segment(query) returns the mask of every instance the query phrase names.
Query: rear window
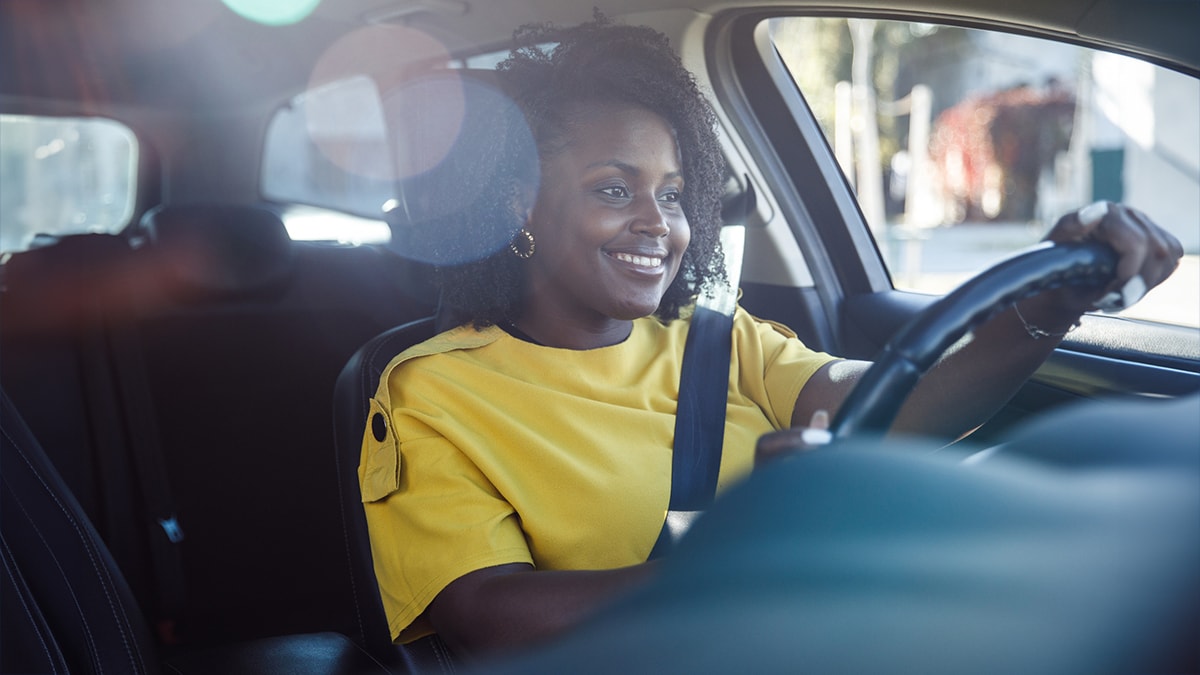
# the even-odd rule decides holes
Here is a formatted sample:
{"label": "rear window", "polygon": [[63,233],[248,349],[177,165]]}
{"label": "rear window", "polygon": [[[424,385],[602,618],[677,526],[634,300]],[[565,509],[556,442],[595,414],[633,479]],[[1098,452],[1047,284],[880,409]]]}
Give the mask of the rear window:
{"label": "rear window", "polygon": [[284,210],[284,220],[293,239],[370,243],[389,240],[390,232],[382,223],[384,204],[394,196],[392,160],[388,147],[388,135],[378,89],[371,77],[355,76],[330,83],[297,96],[275,114],[268,128],[263,155],[262,191],[266,198],[279,203],[306,206]]}
{"label": "rear window", "polygon": [[0,252],[11,253],[35,247],[40,239],[50,240],[64,235],[86,233],[116,233],[128,224],[134,211],[138,149],[136,137],[128,127],[110,119],[0,114],[0,236]]}

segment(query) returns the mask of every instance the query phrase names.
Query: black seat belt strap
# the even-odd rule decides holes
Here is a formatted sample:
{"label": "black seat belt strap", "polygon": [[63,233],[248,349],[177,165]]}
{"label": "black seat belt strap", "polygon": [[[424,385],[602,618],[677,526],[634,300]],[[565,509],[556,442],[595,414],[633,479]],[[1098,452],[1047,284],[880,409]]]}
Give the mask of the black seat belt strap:
{"label": "black seat belt strap", "polygon": [[749,188],[734,217],[724,214],[727,221],[734,221],[721,229],[727,284],[709,287],[698,299],[691,322],[682,360],[672,459],[671,489],[668,510],[660,533],[649,555],[650,560],[668,553],[698,515],[708,508],[715,496],[721,460],[728,395],[728,384],[732,353],[732,328],[742,261],[746,221],[754,206],[754,193]]}
{"label": "black seat belt strap", "polygon": [[[730,359],[732,317],[704,307],[697,307],[688,336],[681,379],[679,407],[683,410],[677,417],[673,465],[671,509],[687,511],[699,511],[708,507],[715,493],[723,440]],[[680,448],[691,449],[680,453]]]}
{"label": "black seat belt strap", "polygon": [[662,529],[649,557],[653,559],[666,553],[690,526],[691,521],[710,505],[715,495],[723,445],[732,344],[732,327],[735,304],[732,291],[724,289],[701,300],[692,316],[682,362],[672,458],[672,471],[669,510]]}
{"label": "black seat belt strap", "polygon": [[133,463],[143,497],[153,575],[156,581],[157,625],[160,640],[169,644],[178,640],[175,623],[185,604],[185,579],[180,545],[185,537],[175,509],[159,437],[159,432],[140,343],[132,326],[116,326],[106,322],[105,331],[112,354],[117,388],[124,406]]}
{"label": "black seat belt strap", "polygon": [[710,505],[715,494],[722,452],[730,361],[732,316],[703,307],[697,307],[689,331],[684,353],[675,429],[669,509],[664,525],[650,555],[651,560],[666,553],[690,526],[691,521]]}

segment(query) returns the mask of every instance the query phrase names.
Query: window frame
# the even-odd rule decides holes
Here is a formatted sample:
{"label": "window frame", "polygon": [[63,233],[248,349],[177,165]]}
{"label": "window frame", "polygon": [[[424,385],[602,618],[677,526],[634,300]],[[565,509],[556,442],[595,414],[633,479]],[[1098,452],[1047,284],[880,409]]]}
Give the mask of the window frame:
{"label": "window frame", "polygon": [[[737,111],[736,130],[753,153],[770,191],[800,244],[813,275],[821,308],[809,311],[827,317],[834,349],[846,357],[870,359],[907,319],[935,302],[939,296],[895,289],[880,252],[829,144],[766,35],[765,20],[785,16],[865,18],[934,23],[984,30],[998,30],[1127,55],[1197,77],[1195,73],[1147,56],[1051,31],[1016,30],[1012,26],[920,13],[852,11],[801,11],[790,7],[765,10],[731,11],[716,15],[707,30],[705,53],[709,55],[708,72],[720,104]],[[1200,367],[1200,330],[1136,319],[1092,314],[1084,315],[1082,328],[1068,336],[1040,374],[1085,396],[1100,391],[1152,391],[1163,381],[1166,388],[1189,390]],[[1152,367],[1162,372],[1135,371],[1112,364]],[[1092,366],[1107,374],[1098,378],[1087,373]],[[1067,384],[1066,372],[1083,381]]]}

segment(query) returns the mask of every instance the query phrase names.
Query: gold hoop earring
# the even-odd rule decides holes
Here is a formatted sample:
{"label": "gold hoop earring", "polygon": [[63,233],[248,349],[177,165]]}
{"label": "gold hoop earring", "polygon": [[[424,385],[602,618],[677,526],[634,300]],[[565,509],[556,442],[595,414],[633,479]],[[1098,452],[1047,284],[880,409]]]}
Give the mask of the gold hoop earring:
{"label": "gold hoop earring", "polygon": [[[533,256],[536,250],[536,243],[533,234],[523,227],[522,227],[510,242],[509,247],[513,254],[522,259],[528,259]],[[518,245],[518,240],[523,237],[523,245]]]}

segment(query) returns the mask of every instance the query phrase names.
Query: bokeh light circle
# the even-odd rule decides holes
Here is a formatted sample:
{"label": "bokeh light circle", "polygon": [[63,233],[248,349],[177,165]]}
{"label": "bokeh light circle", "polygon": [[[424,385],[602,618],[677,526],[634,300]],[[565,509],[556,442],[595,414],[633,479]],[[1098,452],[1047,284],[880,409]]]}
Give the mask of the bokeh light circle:
{"label": "bokeh light circle", "polygon": [[320,3],[321,0],[221,0],[227,7],[242,17],[254,22],[270,26],[280,26],[294,24],[308,17]]}

